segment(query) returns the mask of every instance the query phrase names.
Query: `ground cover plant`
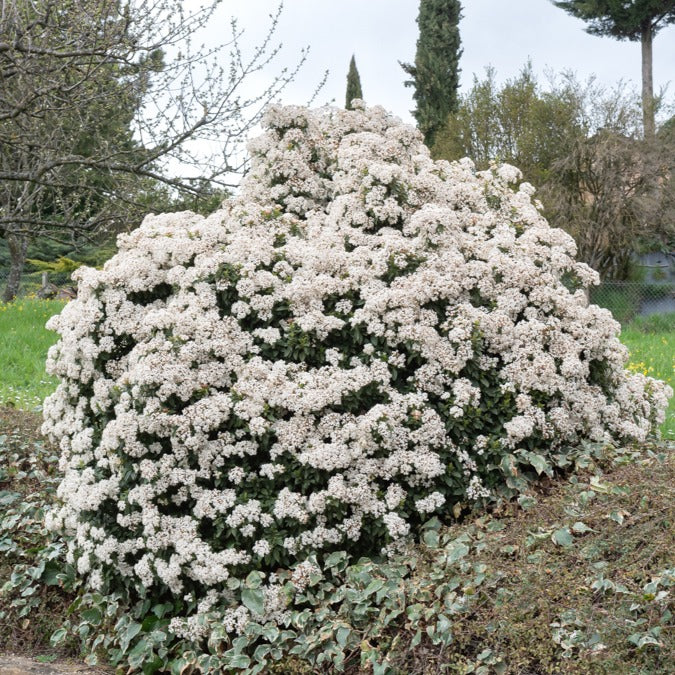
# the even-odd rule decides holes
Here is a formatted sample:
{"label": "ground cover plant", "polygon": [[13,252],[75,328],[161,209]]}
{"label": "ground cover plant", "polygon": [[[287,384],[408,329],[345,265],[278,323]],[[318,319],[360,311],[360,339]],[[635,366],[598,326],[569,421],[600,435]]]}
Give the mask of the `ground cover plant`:
{"label": "ground cover plant", "polygon": [[[526,490],[530,478],[572,468],[583,444],[641,442],[663,421],[670,389],[658,380],[624,370],[627,352],[618,339],[619,326],[607,311],[586,303],[585,291],[598,275],[574,260],[575,244],[568,235],[547,225],[514,166],[476,172],[471,162],[433,162],[418,133],[378,108],[353,110],[276,108],[267,113],[265,134],[251,145],[252,167],[239,195],[207,219],[188,213],[152,217],[119,241],[119,252],[102,270],[78,269],[79,295],[50,324],[62,337],[49,354],[48,370],[62,382],[45,404],[45,432],[61,448],[60,506],[49,513],[48,526],[68,541],[67,559],[92,591],[83,602],[101,624],[129,600],[134,608],[116,624],[117,648],[105,643],[110,656],[150,670],[165,666],[173,639],[187,641],[209,669],[247,667],[258,673],[285,651],[281,634],[308,602],[307,588],[334,574],[336,561],[396,555],[435,513],[447,519],[471,503],[496,503]],[[127,655],[127,649],[146,623],[151,630]],[[343,648],[324,657],[339,666]]]}

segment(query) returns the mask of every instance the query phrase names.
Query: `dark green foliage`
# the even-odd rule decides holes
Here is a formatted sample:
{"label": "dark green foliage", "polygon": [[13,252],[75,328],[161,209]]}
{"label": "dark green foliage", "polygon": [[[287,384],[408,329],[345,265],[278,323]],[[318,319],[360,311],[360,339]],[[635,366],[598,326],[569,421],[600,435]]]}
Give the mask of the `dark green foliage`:
{"label": "dark green foliage", "polygon": [[449,113],[457,110],[459,81],[459,59],[461,55],[459,25],[461,14],[461,3],[457,0],[421,0],[418,18],[419,34],[414,65],[401,63],[403,70],[412,78],[404,84],[415,89],[413,96],[417,107],[413,113],[429,147],[433,145],[437,133],[443,125]]}
{"label": "dark green foliage", "polygon": [[353,109],[352,106],[352,101],[355,99],[363,99],[363,93],[359,73],[356,64],[354,55],[352,55],[350,62],[347,78],[346,100],[345,107],[349,110]]}
{"label": "dark green foliage", "polygon": [[609,36],[622,40],[640,41],[644,27],[650,27],[653,35],[667,24],[675,22],[675,0],[588,0],[560,0],[553,3],[573,16],[588,22],[587,32],[594,35]]}

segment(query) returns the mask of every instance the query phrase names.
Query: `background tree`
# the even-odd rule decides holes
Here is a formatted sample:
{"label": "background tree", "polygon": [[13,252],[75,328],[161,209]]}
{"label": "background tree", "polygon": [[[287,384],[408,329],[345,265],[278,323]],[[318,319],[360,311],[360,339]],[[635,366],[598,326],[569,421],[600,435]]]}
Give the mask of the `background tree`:
{"label": "background tree", "polygon": [[462,53],[459,26],[461,15],[461,3],[457,0],[421,0],[417,21],[419,30],[414,64],[401,63],[402,68],[411,77],[404,84],[414,88],[413,97],[417,106],[413,114],[424,136],[426,144],[430,147],[434,144],[436,135],[445,122],[450,112],[456,110],[459,85],[459,60]]}
{"label": "background tree", "polygon": [[675,205],[673,192],[672,173],[675,168],[675,144],[665,144],[654,141],[647,145],[640,140],[602,129],[591,138],[579,140],[569,155],[561,156],[553,165],[552,178],[542,187],[542,197],[548,206],[547,212],[551,224],[565,227],[576,239],[579,257],[600,272],[602,278],[608,280],[630,278],[633,254],[662,247],[670,250],[675,242]]}
{"label": "background tree", "polygon": [[621,85],[609,90],[602,88],[592,79],[583,85],[570,73],[551,79],[544,87],[538,82],[528,64],[517,77],[498,85],[494,70],[489,69],[483,81],[475,78],[472,89],[460,98],[457,112],[450,115],[432,150],[434,157],[452,160],[469,155],[481,170],[496,162],[512,163],[523,171],[524,179],[536,185],[546,216],[551,224],[566,229],[577,241],[579,257],[600,272],[603,279],[624,279],[629,274],[631,257],[641,249],[668,248],[674,244],[675,202],[672,176],[675,169],[675,138],[664,124],[655,141],[649,142],[640,138],[641,112],[638,96]]}
{"label": "background tree", "polygon": [[345,108],[351,110],[352,108],[352,101],[355,99],[363,99],[363,93],[359,73],[356,64],[354,55],[352,55],[350,62],[347,78],[346,99]]}
{"label": "background tree", "polygon": [[[186,201],[196,207],[226,193],[245,166],[240,144],[259,120],[263,110],[293,78],[298,69],[280,71],[265,91],[248,98],[241,92],[244,81],[270,64],[280,48],[272,43],[281,8],[273,18],[266,39],[246,59],[240,48],[241,31],[233,19],[231,43],[211,50],[193,49],[191,37],[212,18],[219,0],[195,11],[185,11],[180,0],[18,0],[0,5],[0,234],[7,246],[11,263],[3,299],[11,301],[17,291],[29,242],[49,238],[72,243],[133,226],[149,211],[159,210],[170,201]],[[303,50],[298,65],[306,58]]]}
{"label": "background tree", "polygon": [[581,100],[585,95],[581,86],[570,75],[552,84],[552,89],[547,91],[541,87],[528,63],[515,78],[509,79],[501,86],[497,83],[496,70],[487,67],[485,79],[480,80],[475,76],[472,88],[459,99],[456,112],[449,116],[432,149],[432,154],[437,158],[456,159],[468,156],[483,170],[496,161],[508,162],[520,168],[527,180],[539,186],[548,179],[553,161],[572,147],[575,139],[585,134],[584,106]]}
{"label": "background tree", "polygon": [[655,119],[652,66],[652,44],[653,38],[661,28],[675,21],[675,0],[554,0],[554,4],[572,15],[589,23],[587,30],[591,34],[641,42],[642,64],[642,101],[644,137],[650,139],[654,137],[656,128]]}

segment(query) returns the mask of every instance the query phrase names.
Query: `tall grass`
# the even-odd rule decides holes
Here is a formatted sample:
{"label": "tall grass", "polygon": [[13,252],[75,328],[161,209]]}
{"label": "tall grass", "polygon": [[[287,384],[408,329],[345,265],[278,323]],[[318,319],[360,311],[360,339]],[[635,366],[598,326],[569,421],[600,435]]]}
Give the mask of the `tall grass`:
{"label": "tall grass", "polygon": [[[46,375],[44,365],[48,349],[56,340],[57,336],[43,327],[47,319],[60,311],[65,304],[61,301],[51,301],[28,298],[9,304],[0,303],[0,405],[11,405],[27,410],[38,408],[45,397],[53,391],[56,385],[55,379]],[[675,314],[664,314],[635,320],[621,332],[621,340],[630,350],[629,370],[639,372],[667,381],[675,390]],[[662,433],[665,438],[675,439],[675,396],[671,401]]]}
{"label": "tall grass", "polygon": [[56,386],[56,380],[45,373],[44,365],[49,347],[56,341],[57,335],[44,327],[47,320],[53,315],[61,311],[65,303],[61,301],[24,298],[10,304],[0,303],[0,404],[13,406],[27,410],[35,409],[40,406],[44,398],[52,392]]}

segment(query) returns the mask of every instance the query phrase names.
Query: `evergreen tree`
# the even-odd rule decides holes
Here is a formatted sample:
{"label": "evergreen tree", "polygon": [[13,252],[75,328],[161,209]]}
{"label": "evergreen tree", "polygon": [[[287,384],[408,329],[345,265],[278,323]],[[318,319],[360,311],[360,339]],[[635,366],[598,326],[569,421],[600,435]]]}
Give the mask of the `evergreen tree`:
{"label": "evergreen tree", "polygon": [[652,67],[652,39],[660,29],[669,24],[675,22],[675,0],[554,0],[554,4],[574,16],[588,22],[587,32],[596,35],[613,37],[620,40],[640,41],[642,46],[642,101],[644,134],[646,138],[653,138],[655,134],[655,124]]}
{"label": "evergreen tree", "polygon": [[436,135],[444,124],[449,114],[457,109],[459,81],[460,36],[458,24],[461,17],[461,3],[457,0],[421,0],[417,21],[419,28],[419,33],[414,64],[400,64],[411,79],[406,81],[404,85],[414,87],[414,97],[416,108],[413,113],[429,147],[433,145]]}
{"label": "evergreen tree", "polygon": [[346,98],[346,102],[345,106],[347,110],[352,110],[352,101],[355,99],[362,99],[363,97],[362,88],[359,73],[356,66],[354,54],[352,56],[350,62],[347,78]]}

